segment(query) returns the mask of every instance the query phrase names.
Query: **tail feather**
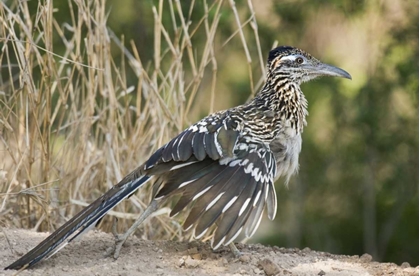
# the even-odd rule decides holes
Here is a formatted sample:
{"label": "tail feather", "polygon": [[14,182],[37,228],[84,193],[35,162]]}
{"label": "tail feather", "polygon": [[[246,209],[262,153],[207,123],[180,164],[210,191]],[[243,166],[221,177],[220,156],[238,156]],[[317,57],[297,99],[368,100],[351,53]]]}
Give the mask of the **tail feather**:
{"label": "tail feather", "polygon": [[140,176],[139,178],[130,180],[124,179],[122,181],[81,211],[34,248],[22,257],[4,269],[15,269],[28,268],[34,265],[44,259],[49,258],[72,241],[86,232],[91,228],[109,211],[120,202],[132,194],[149,180],[151,176]]}

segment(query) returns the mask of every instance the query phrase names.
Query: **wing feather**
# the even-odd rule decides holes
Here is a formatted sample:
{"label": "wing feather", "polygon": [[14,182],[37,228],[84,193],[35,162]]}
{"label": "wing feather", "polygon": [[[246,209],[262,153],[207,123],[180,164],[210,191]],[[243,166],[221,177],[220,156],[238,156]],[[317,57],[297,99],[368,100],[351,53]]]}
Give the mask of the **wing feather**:
{"label": "wing feather", "polygon": [[214,160],[218,160],[221,156],[219,154],[217,149],[218,145],[216,145],[217,141],[215,141],[215,137],[216,133],[209,133],[205,135],[205,149],[207,154],[210,158]]}
{"label": "wing feather", "polygon": [[216,248],[222,244],[222,241],[225,241],[230,230],[236,222],[239,213],[247,197],[247,193],[245,191],[249,189],[248,185],[251,185],[252,179],[246,174],[242,173],[240,178],[236,178],[239,183],[243,183],[245,187],[239,192],[238,197],[234,204],[224,212],[222,217],[217,223],[217,228],[215,231],[212,242],[212,247]]}
{"label": "wing feather", "polygon": [[206,158],[205,143],[204,139],[205,133],[200,133],[196,132],[192,140],[192,144],[193,152],[195,156],[199,161],[204,160],[205,156]]}
{"label": "wing feather", "polygon": [[[240,197],[235,204],[240,206],[239,212],[237,213],[232,209],[228,210],[228,212],[231,211],[232,216],[236,216],[234,222],[229,230],[226,234],[225,244],[228,244],[234,240],[237,236],[243,229],[253,209],[252,202],[253,197],[257,195],[255,193],[257,186],[257,182],[251,180],[246,189],[242,193]],[[228,216],[230,214],[225,214]]]}
{"label": "wing feather", "polygon": [[258,184],[261,184],[257,186],[256,193],[255,197],[253,199],[251,212],[247,222],[245,226],[245,236],[250,237],[254,234],[255,230],[258,226],[260,218],[261,219],[265,205],[264,202],[264,197],[266,186],[260,183]]}
{"label": "wing feather", "polygon": [[184,183],[194,180],[198,179],[205,175],[210,171],[215,169],[216,167],[213,160],[207,159],[202,161],[191,164],[181,170],[171,171],[161,176],[162,180],[162,186],[159,190],[155,197],[155,198],[159,198],[179,193],[185,190],[179,187]]}
{"label": "wing feather", "polygon": [[220,171],[220,166],[215,162],[210,171],[209,169],[205,175],[195,180],[190,184],[189,184],[187,189],[185,189],[181,197],[173,208],[170,214],[172,216],[176,214],[186,207],[190,203],[192,202],[196,195],[203,191],[212,187],[215,183],[211,181],[215,176],[214,173],[218,174]]}
{"label": "wing feather", "polygon": [[[240,169],[239,166],[235,167],[224,166],[225,168],[217,177],[212,179],[212,189],[207,192],[202,199],[195,203],[184,224],[184,229],[188,229],[193,224],[197,222],[196,233],[201,233],[207,229],[219,217],[227,203],[241,191],[245,187],[242,185],[235,185],[238,184],[233,178],[237,177]],[[218,201],[214,203],[212,207],[208,210],[206,210],[209,204],[222,193],[223,194]]]}
{"label": "wing feather", "polygon": [[179,160],[174,160],[177,161],[185,161],[189,159],[193,153],[192,142],[194,140],[192,140],[195,134],[191,131],[186,130],[184,136],[183,140],[182,138],[182,143],[179,143],[177,149],[179,153]]}

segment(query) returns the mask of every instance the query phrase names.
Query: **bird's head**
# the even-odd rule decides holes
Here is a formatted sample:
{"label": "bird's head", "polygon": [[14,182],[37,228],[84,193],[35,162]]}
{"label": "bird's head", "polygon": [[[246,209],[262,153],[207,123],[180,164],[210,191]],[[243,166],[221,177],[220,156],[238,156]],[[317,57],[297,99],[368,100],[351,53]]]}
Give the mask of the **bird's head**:
{"label": "bird's head", "polygon": [[351,79],[351,75],[347,72],[337,67],[323,63],[302,50],[288,46],[280,46],[270,51],[268,59],[268,73],[275,77],[276,76],[289,79],[299,84],[321,76],[333,76]]}

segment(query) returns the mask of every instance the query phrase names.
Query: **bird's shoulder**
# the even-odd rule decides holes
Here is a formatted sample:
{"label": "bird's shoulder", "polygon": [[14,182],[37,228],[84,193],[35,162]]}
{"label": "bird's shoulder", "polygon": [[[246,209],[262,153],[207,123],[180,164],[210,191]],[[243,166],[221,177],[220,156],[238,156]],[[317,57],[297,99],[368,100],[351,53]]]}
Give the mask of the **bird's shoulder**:
{"label": "bird's shoulder", "polygon": [[232,108],[227,110],[216,112],[204,118],[187,128],[155,152],[145,164],[144,169],[148,169],[153,167],[158,164],[172,162],[170,161],[179,162],[200,161],[209,158],[216,160],[246,155],[248,151],[257,151],[261,154],[261,151],[270,151],[269,143],[258,139],[258,137],[254,137],[246,127],[243,116],[239,108]]}

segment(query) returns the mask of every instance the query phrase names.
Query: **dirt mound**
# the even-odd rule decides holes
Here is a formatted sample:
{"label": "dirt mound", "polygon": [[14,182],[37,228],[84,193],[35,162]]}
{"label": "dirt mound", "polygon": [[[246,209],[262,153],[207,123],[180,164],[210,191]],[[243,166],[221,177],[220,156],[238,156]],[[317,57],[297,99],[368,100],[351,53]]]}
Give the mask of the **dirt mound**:
{"label": "dirt mound", "polygon": [[[302,250],[241,244],[237,245],[243,254],[240,258],[233,257],[228,247],[214,252],[208,245],[198,242],[144,241],[132,236],[123,248],[119,259],[115,260],[110,257],[104,257],[104,253],[113,243],[113,238],[111,234],[95,231],[91,231],[80,241],[70,244],[50,259],[42,262],[32,269],[24,271],[20,275],[156,275],[324,275],[328,276],[335,275],[419,275],[419,267],[411,268],[407,263],[400,266],[394,264],[371,262],[371,257],[366,254],[361,257],[357,256],[345,256],[313,251],[307,248]],[[2,269],[44,239],[48,234],[16,229],[4,229],[0,236],[0,268]],[[0,275],[13,275],[16,271],[6,271],[0,270]]]}

